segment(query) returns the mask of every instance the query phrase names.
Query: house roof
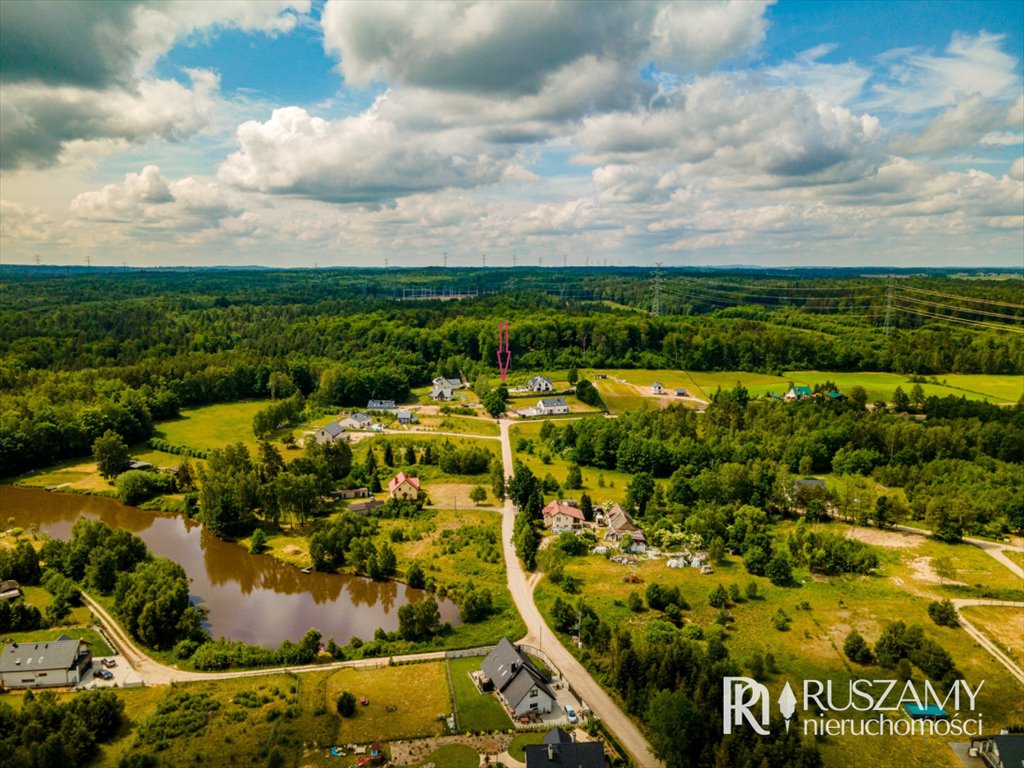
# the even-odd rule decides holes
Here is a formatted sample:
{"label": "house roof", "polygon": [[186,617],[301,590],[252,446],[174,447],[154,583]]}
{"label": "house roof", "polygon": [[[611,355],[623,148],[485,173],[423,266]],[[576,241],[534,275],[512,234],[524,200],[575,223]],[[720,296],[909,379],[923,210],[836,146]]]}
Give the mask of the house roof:
{"label": "house roof", "polygon": [[791,390],[795,395],[800,396],[811,396],[812,394],[810,387],[801,385],[791,385]]}
{"label": "house roof", "polygon": [[543,517],[555,516],[560,513],[582,521],[586,520],[581,510],[577,508],[561,502],[557,500],[552,500],[543,508],[542,513]]}
{"label": "house roof", "polygon": [[801,487],[825,489],[826,485],[824,480],[820,478],[808,477],[810,478],[799,478],[794,481],[794,487]]}
{"label": "house roof", "polygon": [[389,482],[388,487],[389,492],[392,492],[404,482],[408,482],[411,486],[417,490],[420,490],[420,483],[419,478],[407,476],[404,472],[400,472]]}
{"label": "house roof", "polygon": [[607,526],[618,533],[638,531],[639,529],[632,520],[630,516],[620,505],[616,503],[606,512]]}
{"label": "house roof", "polygon": [[1024,765],[1024,734],[1002,734],[991,737],[990,741],[993,743],[1003,765],[1008,767]]}
{"label": "house roof", "polygon": [[395,400],[369,400],[367,407],[369,409],[390,409],[395,407]]}
{"label": "house roof", "polygon": [[561,397],[556,398],[542,399],[538,403],[541,408],[548,408],[564,406],[566,405],[565,398]]}
{"label": "house roof", "polygon": [[688,394],[688,391],[684,388],[678,388],[674,390],[675,394],[680,396]]}
{"label": "house roof", "polygon": [[325,432],[333,437],[338,435],[344,432],[344,428],[340,424],[336,422],[332,422],[323,427],[321,431]]}
{"label": "house roof", "polygon": [[557,726],[545,734],[542,741],[544,744],[553,743],[572,743],[573,741],[571,735],[561,728]]}
{"label": "house roof", "polygon": [[546,384],[549,386],[552,384],[551,380],[545,377],[537,375],[530,379],[529,385]]}
{"label": "house roof", "polygon": [[411,411],[398,411],[397,416],[398,420],[406,420],[410,419],[414,416]]}
{"label": "house roof", "polygon": [[71,668],[79,655],[83,640],[73,639],[63,634],[56,640],[33,643],[12,643],[4,645],[0,655],[0,672],[30,671],[34,672],[54,670],[63,670]]}
{"label": "house roof", "polygon": [[601,743],[596,741],[586,742],[552,743],[534,744],[527,745],[524,750],[527,768],[605,768],[606,761]]}
{"label": "house roof", "polygon": [[15,580],[4,580],[0,582],[0,592],[6,592],[12,590],[16,590],[20,589],[19,583]]}
{"label": "house roof", "polygon": [[554,700],[554,695],[543,676],[525,653],[507,639],[503,637],[481,664],[481,668],[508,703],[514,707],[528,694],[529,690],[536,686]]}

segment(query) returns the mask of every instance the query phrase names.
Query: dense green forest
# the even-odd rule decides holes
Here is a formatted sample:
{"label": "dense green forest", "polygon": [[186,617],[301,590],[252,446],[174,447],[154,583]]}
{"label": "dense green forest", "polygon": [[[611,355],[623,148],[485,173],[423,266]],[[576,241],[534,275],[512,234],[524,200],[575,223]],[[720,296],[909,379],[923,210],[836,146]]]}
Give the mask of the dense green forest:
{"label": "dense green forest", "polygon": [[[780,287],[778,275],[717,273],[715,287],[692,288],[697,278],[670,274],[664,282],[645,270],[471,270],[444,275],[438,270],[111,272],[7,269],[0,292],[0,474],[8,475],[87,453],[95,439],[111,429],[133,444],[152,436],[154,421],[174,416],[181,407],[296,391],[324,406],[363,405],[370,397],[402,399],[435,376],[495,374],[496,321],[510,321],[514,369],[529,371],[575,366],[781,372],[788,369],[869,370],[929,374],[950,372],[1008,374],[1024,373],[1024,335],[973,321],[970,325],[886,310],[888,288],[878,279],[845,274],[804,273]],[[1017,295],[1018,280],[955,280],[939,275],[902,280],[906,287],[1010,304]],[[402,300],[411,291],[444,291],[481,295],[456,301]],[[656,296],[662,313],[649,311]],[[1013,318],[1021,310],[1003,308]]]}

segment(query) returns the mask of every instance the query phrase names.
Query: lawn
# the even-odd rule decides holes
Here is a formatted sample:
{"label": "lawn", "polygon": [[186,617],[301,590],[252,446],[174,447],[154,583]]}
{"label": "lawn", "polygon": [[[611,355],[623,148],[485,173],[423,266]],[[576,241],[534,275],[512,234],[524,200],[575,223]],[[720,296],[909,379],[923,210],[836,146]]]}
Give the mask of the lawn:
{"label": "lawn", "polygon": [[478,418],[463,416],[443,414],[435,416],[424,416],[420,418],[420,427],[433,429],[440,432],[451,432],[479,436],[498,436],[500,431],[498,426],[492,418]]}
{"label": "lawn", "polygon": [[1024,612],[1019,608],[1000,606],[966,606],[960,610],[964,618],[995,642],[1000,648],[1005,653],[1019,665],[1024,657]]}
{"label": "lawn", "polygon": [[[869,401],[883,400],[891,403],[896,387],[901,387],[908,396],[914,385],[907,376],[895,373],[873,372],[786,371],[783,375],[795,383],[812,386],[831,380],[844,392],[856,385],[864,387],[868,394]],[[1023,386],[1011,376],[952,376],[964,386],[957,388],[941,385],[942,380],[949,380],[952,375],[935,376],[938,383],[926,382],[920,384],[926,396],[962,396],[974,400],[987,400],[995,402],[1010,402],[1010,397],[1003,398],[986,392],[1003,392],[1010,396],[1014,390],[1020,395]]]}
{"label": "lawn", "polygon": [[406,768],[424,768],[429,765],[438,768],[477,768],[480,763],[479,754],[471,748],[462,744],[447,744],[438,749],[419,762]]}
{"label": "lawn", "polygon": [[511,742],[508,749],[509,754],[512,758],[521,762],[525,762],[525,746],[532,744],[539,744],[543,742],[544,734],[540,732],[529,732],[515,736]]}
{"label": "lawn", "polygon": [[[719,631],[713,622],[717,610],[708,605],[708,593],[717,585],[757,583],[763,599],[742,600],[730,607],[735,620],[724,633],[730,657],[745,669],[753,653],[773,653],[780,672],[767,678],[765,684],[777,694],[786,680],[827,679],[842,687],[855,678],[885,679],[891,672],[876,666],[851,665],[841,650],[844,637],[854,627],[870,642],[876,641],[885,623],[897,620],[917,624],[949,652],[967,681],[987,681],[978,699],[987,732],[1023,718],[1024,705],[1018,684],[999,664],[975,644],[963,630],[936,626],[927,615],[928,603],[953,589],[933,582],[911,564],[920,559],[950,552],[973,590],[1006,588],[1008,582],[993,560],[970,545],[951,546],[923,540],[918,548],[884,550],[879,575],[823,577],[796,568],[797,587],[779,588],[763,578],[749,576],[738,559],[730,558],[710,575],[701,575],[694,569],[668,569],[662,561],[644,561],[629,568],[595,555],[572,559],[564,572],[580,579],[583,598],[611,627],[643,625],[658,614],[649,610],[633,614],[625,600],[634,588],[642,594],[648,584],[677,585],[691,608],[683,615],[708,631]],[[828,766],[853,766],[953,765],[948,748],[940,739],[856,739],[852,737],[819,741]],[[555,597],[576,601],[545,580],[540,583],[535,593],[539,607],[548,617]],[[774,629],[770,618],[781,607],[792,620],[787,632]],[[629,572],[643,580],[636,585],[623,581]],[[778,533],[785,534],[790,526],[784,523]]]}
{"label": "lawn", "polygon": [[[154,436],[172,443],[202,449],[222,448],[230,444],[241,442],[253,449],[258,445],[252,428],[253,416],[271,403],[267,400],[249,400],[183,409],[179,418],[159,423]],[[330,417],[324,417],[321,421],[326,422]]]}
{"label": "lawn", "polygon": [[479,669],[484,657],[470,657],[449,660],[448,662],[457,709],[459,726],[462,731],[484,731],[507,730],[513,725],[505,710],[492,693],[480,694],[469,676],[470,671]]}
{"label": "lawn", "polygon": [[382,668],[338,670],[327,679],[325,704],[329,712],[336,713],[336,702],[342,691],[349,691],[359,699],[365,696],[369,701],[368,705],[357,704],[355,716],[349,718],[339,718],[335,740],[337,744],[358,743],[440,735],[444,733],[444,725],[437,716],[451,714],[444,662],[436,662],[408,665],[388,666],[382,660]]}
{"label": "lawn", "polygon": [[951,389],[960,390],[969,393],[976,393],[989,396],[995,401],[999,400],[1012,403],[1018,402],[1024,394],[1024,377],[1011,375],[1001,376],[974,374],[944,374],[937,377],[940,382]]}
{"label": "lawn", "polygon": [[1005,556],[1020,567],[1024,568],[1024,551],[1013,549],[1003,549],[1002,551]]}

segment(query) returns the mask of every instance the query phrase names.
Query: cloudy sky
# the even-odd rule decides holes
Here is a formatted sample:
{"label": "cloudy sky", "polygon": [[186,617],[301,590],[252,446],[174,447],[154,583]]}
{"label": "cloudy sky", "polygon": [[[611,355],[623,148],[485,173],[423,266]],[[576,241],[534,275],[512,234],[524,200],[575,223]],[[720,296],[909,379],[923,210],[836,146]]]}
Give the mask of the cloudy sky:
{"label": "cloudy sky", "polygon": [[563,264],[962,265],[1021,266],[1024,259],[1024,7],[1021,2],[628,2],[312,2],[305,0],[78,2],[0,2],[0,257],[5,263],[173,265],[430,265],[458,265]]}

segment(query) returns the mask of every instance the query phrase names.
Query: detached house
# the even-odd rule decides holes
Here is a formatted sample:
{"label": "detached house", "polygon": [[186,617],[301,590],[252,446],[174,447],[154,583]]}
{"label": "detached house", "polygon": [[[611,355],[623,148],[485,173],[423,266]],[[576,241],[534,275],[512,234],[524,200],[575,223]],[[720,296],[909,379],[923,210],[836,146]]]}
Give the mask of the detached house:
{"label": "detached house", "polygon": [[314,434],[317,444],[333,443],[341,439],[345,439],[344,434],[344,429],[338,422],[331,422],[324,427],[318,430]]}
{"label": "detached house", "polygon": [[533,376],[529,381],[527,385],[528,390],[532,392],[549,392],[553,391],[553,385],[551,380],[545,377],[537,376]]}
{"label": "detached house", "polygon": [[653,394],[657,395],[661,395],[665,394],[665,388],[660,381],[655,381],[651,386],[651,390]]}
{"label": "detached house", "polygon": [[555,695],[549,686],[545,677],[534,665],[527,655],[517,646],[513,645],[507,638],[502,638],[481,664],[481,670],[492,684],[500,699],[515,718],[532,713],[550,713],[555,705]]}
{"label": "detached house", "polygon": [[809,399],[813,397],[813,394],[810,388],[806,386],[791,385],[790,389],[782,396],[785,400]]}
{"label": "detached house", "polygon": [[56,640],[31,643],[11,643],[4,645],[0,654],[0,685],[6,688],[32,688],[74,686],[80,683],[83,676],[92,666],[92,655],[87,642],[62,634]]}
{"label": "detached house", "polygon": [[550,415],[565,414],[569,413],[569,407],[563,397],[540,399],[535,409],[540,415]]}
{"label": "detached house", "polygon": [[372,424],[372,418],[367,414],[359,412],[355,412],[345,419],[339,421],[338,423],[342,428],[352,430],[360,430],[369,429]]}
{"label": "detached house", "polygon": [[432,381],[432,386],[431,399],[439,401],[446,401],[452,399],[454,391],[462,388],[463,384],[460,378],[447,378],[439,376]]}
{"label": "detached house", "polygon": [[553,500],[546,505],[542,511],[544,526],[556,533],[576,530],[582,527],[585,518],[581,510],[557,500]]}
{"label": "detached house", "polygon": [[559,728],[555,728],[544,736],[541,744],[528,744],[524,749],[526,768],[606,768],[607,764],[602,744],[598,741],[577,741],[574,733],[570,734]]}
{"label": "detached house", "polygon": [[403,499],[410,499],[415,500],[418,496],[420,489],[420,482],[418,478],[408,476],[403,472],[401,472],[388,483],[388,490],[389,494],[392,498]]}
{"label": "detached house", "polygon": [[632,520],[629,514],[619,504],[613,504],[607,513],[607,521],[608,531],[605,536],[606,540],[619,543],[619,546],[632,552],[644,552],[646,548],[646,539],[644,533]]}
{"label": "detached house", "polygon": [[367,410],[395,410],[396,405],[394,400],[369,400],[367,406]]}

